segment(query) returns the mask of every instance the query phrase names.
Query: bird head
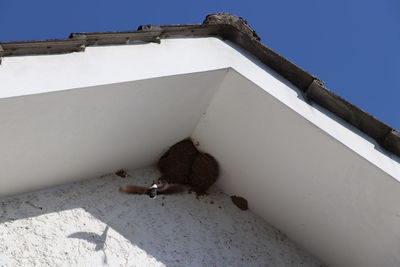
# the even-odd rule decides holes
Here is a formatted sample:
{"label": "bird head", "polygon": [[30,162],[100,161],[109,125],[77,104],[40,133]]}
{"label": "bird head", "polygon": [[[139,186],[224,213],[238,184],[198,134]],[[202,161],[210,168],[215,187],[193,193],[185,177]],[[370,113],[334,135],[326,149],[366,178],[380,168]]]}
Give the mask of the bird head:
{"label": "bird head", "polygon": [[156,183],[153,182],[152,186],[146,191],[146,193],[150,198],[155,199],[157,195],[157,191],[158,187]]}

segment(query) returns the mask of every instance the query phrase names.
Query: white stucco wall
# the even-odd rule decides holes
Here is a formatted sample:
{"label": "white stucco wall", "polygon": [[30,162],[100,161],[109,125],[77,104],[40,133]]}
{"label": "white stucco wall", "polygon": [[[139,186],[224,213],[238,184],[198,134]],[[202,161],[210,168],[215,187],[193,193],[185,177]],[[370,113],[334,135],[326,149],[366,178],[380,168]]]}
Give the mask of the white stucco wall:
{"label": "white stucco wall", "polygon": [[251,56],[229,43],[216,38],[162,39],[161,44],[141,44],[116,46],[88,47],[85,52],[57,55],[6,57],[0,67],[0,142],[1,148],[0,195],[29,190],[102,174],[124,167],[134,168],[152,164],[169,145],[191,134],[200,141],[202,148],[216,156],[221,165],[222,175],[218,184],[228,193],[243,195],[248,199],[253,210],[319,257],[334,266],[399,266],[400,208],[400,166],[398,157],[380,151],[375,141],[319,107],[306,103],[297,89]]}

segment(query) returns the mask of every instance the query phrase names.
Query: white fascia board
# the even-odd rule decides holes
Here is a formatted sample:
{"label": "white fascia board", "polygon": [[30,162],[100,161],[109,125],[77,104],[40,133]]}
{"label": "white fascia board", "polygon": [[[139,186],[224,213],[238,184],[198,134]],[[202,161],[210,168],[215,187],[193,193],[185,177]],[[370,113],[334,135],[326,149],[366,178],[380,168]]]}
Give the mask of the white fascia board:
{"label": "white fascia board", "polygon": [[[233,63],[232,68],[267,92],[325,132],[379,168],[393,177],[400,182],[400,158],[395,155],[385,151],[380,146],[375,140],[348,123],[339,118],[334,114],[315,104],[311,104],[305,100],[300,90],[248,53],[241,51],[244,56],[238,55]],[[234,51],[239,54],[240,49],[233,44],[231,42],[228,46],[235,48]]]}
{"label": "white fascia board", "polygon": [[[358,129],[339,118],[337,116],[315,104],[311,106],[304,98],[300,90],[247,53],[243,52],[246,56],[238,57],[234,64],[233,68],[242,75],[260,87],[293,110],[295,111],[340,142],[354,151],[399,181],[400,181],[400,159],[395,155],[384,151],[374,139],[363,133]],[[232,43],[231,47],[236,47]]]}
{"label": "white fascia board", "polygon": [[185,38],[163,39],[160,45],[155,43],[111,46],[88,47],[85,52],[56,55],[6,57],[0,67],[0,98],[4,98],[93,86],[189,73],[193,73],[226,68],[232,68],[318,127],[367,160],[399,181],[400,177],[400,159],[394,155],[384,152],[374,140],[360,131],[329,112],[315,105],[311,105],[304,101],[300,90],[249,54],[230,42],[213,37]]}
{"label": "white fascia board", "polygon": [[161,44],[149,43],[142,43],[130,45],[126,45],[89,47],[83,52],[55,55],[44,55],[9,57],[4,58],[3,62],[0,66],[0,98],[4,98],[72,89],[139,80],[191,73],[227,68],[231,65],[229,49],[227,57],[223,51],[226,45],[218,39],[209,37],[210,38],[194,38],[168,39],[162,40]]}

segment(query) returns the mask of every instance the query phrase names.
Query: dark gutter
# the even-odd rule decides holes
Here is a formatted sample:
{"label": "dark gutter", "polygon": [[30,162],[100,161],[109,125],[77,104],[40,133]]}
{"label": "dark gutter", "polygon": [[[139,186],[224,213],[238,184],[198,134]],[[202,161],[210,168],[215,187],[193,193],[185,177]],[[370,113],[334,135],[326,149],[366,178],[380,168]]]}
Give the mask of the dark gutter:
{"label": "dark gutter", "polygon": [[244,19],[228,13],[218,13],[207,16],[203,24],[189,25],[165,25],[161,26],[147,25],[141,26],[135,31],[107,32],[72,33],[68,39],[62,39],[38,41],[8,42],[0,42],[0,57],[39,54],[52,54],[76,52],[84,51],[85,47],[97,45],[112,45],[127,44],[139,41],[160,43],[162,38],[185,36],[216,36],[231,41],[256,57],[263,63],[296,86],[304,93],[305,97],[328,110],[376,140],[386,150],[400,157],[400,132],[381,121],[325,88],[322,81],[285,58],[260,42],[260,38]]}
{"label": "dark gutter", "polygon": [[84,40],[72,39],[57,39],[53,40],[33,41],[11,42],[0,42],[0,56],[7,56],[32,55],[35,54],[51,54],[64,53],[77,52],[84,51],[86,44]]}

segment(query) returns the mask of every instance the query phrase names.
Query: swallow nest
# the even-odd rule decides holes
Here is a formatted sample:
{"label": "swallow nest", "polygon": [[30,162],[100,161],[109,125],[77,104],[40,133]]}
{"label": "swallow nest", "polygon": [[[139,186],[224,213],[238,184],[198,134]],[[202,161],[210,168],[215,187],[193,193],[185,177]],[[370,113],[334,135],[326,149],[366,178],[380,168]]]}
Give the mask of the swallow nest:
{"label": "swallow nest", "polygon": [[219,173],[219,167],[217,162],[214,157],[209,154],[198,151],[198,150],[190,138],[187,138],[170,147],[168,151],[162,155],[158,163],[158,167],[162,174],[164,179],[169,183],[176,183],[188,185],[199,195],[204,194],[211,185],[214,184],[218,177]]}

